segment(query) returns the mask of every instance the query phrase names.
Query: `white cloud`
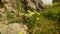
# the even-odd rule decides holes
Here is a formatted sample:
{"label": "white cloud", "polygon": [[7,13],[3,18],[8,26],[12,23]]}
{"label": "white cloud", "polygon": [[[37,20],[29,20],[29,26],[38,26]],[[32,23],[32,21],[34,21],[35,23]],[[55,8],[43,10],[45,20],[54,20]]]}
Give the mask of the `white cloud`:
{"label": "white cloud", "polygon": [[42,4],[52,4],[52,0],[40,0],[44,3]]}

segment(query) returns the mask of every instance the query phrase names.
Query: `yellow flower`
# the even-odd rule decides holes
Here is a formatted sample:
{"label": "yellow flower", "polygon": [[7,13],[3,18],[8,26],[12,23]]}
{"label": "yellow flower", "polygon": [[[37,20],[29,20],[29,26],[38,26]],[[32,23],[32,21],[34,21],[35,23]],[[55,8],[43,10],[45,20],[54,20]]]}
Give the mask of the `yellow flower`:
{"label": "yellow flower", "polygon": [[30,12],[32,11],[28,10],[26,11]]}
{"label": "yellow flower", "polygon": [[29,15],[31,16],[35,14],[36,13],[30,12]]}
{"label": "yellow flower", "polygon": [[24,34],[21,32],[17,33],[20,34]]}
{"label": "yellow flower", "polygon": [[40,15],[40,13],[35,13],[38,15]]}
{"label": "yellow flower", "polygon": [[26,10],[28,11],[30,16],[34,15],[36,13],[29,11],[31,10]]}
{"label": "yellow flower", "polygon": [[37,17],[37,20],[39,20],[39,17]]}

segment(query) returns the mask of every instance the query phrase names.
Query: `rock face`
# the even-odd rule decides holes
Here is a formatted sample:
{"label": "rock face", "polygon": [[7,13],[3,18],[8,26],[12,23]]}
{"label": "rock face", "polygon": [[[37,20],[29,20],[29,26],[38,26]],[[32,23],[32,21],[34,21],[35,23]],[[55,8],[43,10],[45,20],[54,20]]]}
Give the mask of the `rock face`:
{"label": "rock face", "polygon": [[28,26],[17,23],[14,23],[10,24],[7,25],[5,24],[0,24],[0,33],[3,34],[18,34],[20,32],[24,33],[22,34],[27,34],[27,27]]}
{"label": "rock face", "polygon": [[26,10],[39,10],[44,9],[44,8],[43,4],[41,0],[20,0],[21,3],[23,8]]}
{"label": "rock face", "polygon": [[[12,23],[8,22],[13,20],[11,19],[18,17],[16,16],[18,11],[17,12],[16,6],[17,0],[0,0],[0,34],[19,34],[17,33],[21,32],[25,34],[27,34],[27,29],[28,29],[26,25],[21,24],[18,22],[19,23],[15,22],[17,23],[13,22]],[[11,17],[13,18],[10,18]]]}
{"label": "rock face", "polygon": [[[8,15],[7,12],[11,13],[9,12],[11,12],[14,16],[16,12],[17,14],[16,4],[16,0],[0,0],[0,23],[3,23],[8,24],[7,15]],[[15,13],[12,13],[13,12]]]}

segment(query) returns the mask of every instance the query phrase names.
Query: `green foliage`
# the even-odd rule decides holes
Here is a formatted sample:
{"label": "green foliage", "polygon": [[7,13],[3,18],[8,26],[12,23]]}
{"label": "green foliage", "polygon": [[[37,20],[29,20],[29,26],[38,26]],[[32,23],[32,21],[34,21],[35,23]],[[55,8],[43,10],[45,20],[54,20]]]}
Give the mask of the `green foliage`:
{"label": "green foliage", "polygon": [[8,20],[9,23],[16,23],[14,22],[20,23],[20,21],[21,21],[19,17],[15,16],[17,17],[14,17],[15,15],[8,11],[6,11],[6,16]]}
{"label": "green foliage", "polygon": [[53,0],[53,2],[60,2],[60,0]]}
{"label": "green foliage", "polygon": [[[33,30],[35,28],[36,25],[36,28],[38,27],[38,28],[40,28],[40,26],[44,28],[44,30],[42,29],[42,31],[39,30],[35,31],[35,34],[48,34],[49,33],[49,34],[57,33],[57,32],[55,32],[54,30],[57,30],[55,28],[56,25],[58,27],[57,24],[59,24],[59,21],[60,21],[60,6],[59,7],[58,6],[55,6],[40,12],[35,12],[35,11],[32,12],[33,14],[31,17],[26,17],[26,16],[24,17],[23,22],[28,24],[29,30],[31,30],[32,31],[31,34],[33,34],[34,31]],[[37,15],[37,13],[39,13],[40,15]],[[37,20],[37,17],[39,18],[39,20]],[[44,28],[45,26],[48,26],[48,27]],[[27,11],[28,15],[30,14]],[[50,26],[48,26],[48,22]],[[41,24],[44,24],[41,26]],[[53,26],[54,28],[51,27]],[[58,22],[56,23],[56,21]],[[50,30],[52,30],[51,32]],[[34,14],[34,13],[36,13]],[[52,25],[52,24],[54,24]],[[34,27],[32,28],[32,27]],[[49,32],[47,33],[47,32]],[[44,26],[45,25],[45,26]],[[44,26],[44,27],[43,27]],[[32,29],[32,30],[31,29]],[[35,30],[36,30],[36,29]]]}
{"label": "green foliage", "polygon": [[29,28],[36,26],[35,25],[39,20],[40,14],[38,13],[33,12],[29,12],[28,15],[30,16],[27,17],[26,15],[23,19],[23,22],[28,24],[29,26]]}
{"label": "green foliage", "polygon": [[53,7],[59,7],[60,6],[60,2],[54,2],[53,5]]}
{"label": "green foliage", "polygon": [[57,22],[60,18],[60,14],[59,16],[60,10],[59,11],[60,7],[54,7],[56,8],[52,8],[48,10],[47,10],[41,14],[46,18],[51,19],[55,21],[57,20]]}
{"label": "green foliage", "polygon": [[44,34],[44,31],[41,31],[40,29],[38,30],[37,30],[35,34]]}
{"label": "green foliage", "polygon": [[18,11],[16,13],[12,11],[6,10],[5,14],[6,14],[7,19],[9,23],[20,23],[21,21],[20,17],[19,16],[21,12],[22,11],[21,6],[19,2],[16,3],[17,9]]}

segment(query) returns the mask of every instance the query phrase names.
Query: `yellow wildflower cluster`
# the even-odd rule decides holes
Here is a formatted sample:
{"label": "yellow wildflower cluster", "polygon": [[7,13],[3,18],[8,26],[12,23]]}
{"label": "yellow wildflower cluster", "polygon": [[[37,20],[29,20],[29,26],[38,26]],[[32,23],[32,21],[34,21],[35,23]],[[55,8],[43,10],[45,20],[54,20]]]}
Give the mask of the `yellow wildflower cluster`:
{"label": "yellow wildflower cluster", "polygon": [[40,13],[35,13],[38,15],[40,15]]}
{"label": "yellow wildflower cluster", "polygon": [[31,10],[27,10],[29,13],[28,12],[29,16],[33,16],[35,14],[40,15],[40,13],[34,12],[29,11]]}
{"label": "yellow wildflower cluster", "polygon": [[[26,10],[28,11],[28,15],[31,16],[36,15],[34,14],[40,15],[40,13],[36,12],[31,12],[30,10]],[[37,20],[39,20],[39,17],[36,17]]]}
{"label": "yellow wildflower cluster", "polygon": [[35,13],[36,12],[32,12],[29,10],[27,10],[29,13],[28,12],[29,16],[33,16]]}
{"label": "yellow wildflower cluster", "polygon": [[21,32],[17,33],[20,34],[24,34]]}
{"label": "yellow wildflower cluster", "polygon": [[39,17],[37,17],[37,20],[39,20]]}

